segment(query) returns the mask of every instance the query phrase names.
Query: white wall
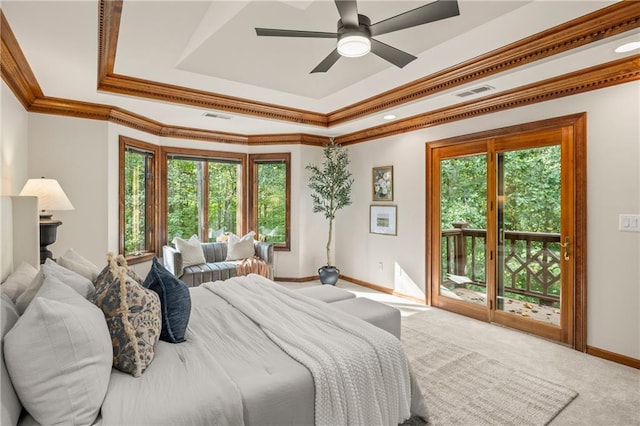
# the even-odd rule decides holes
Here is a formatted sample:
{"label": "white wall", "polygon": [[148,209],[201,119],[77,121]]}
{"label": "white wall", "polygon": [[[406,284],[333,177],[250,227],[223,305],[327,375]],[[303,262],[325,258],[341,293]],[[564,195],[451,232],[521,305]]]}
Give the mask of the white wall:
{"label": "white wall", "polygon": [[28,170],[29,178],[43,177],[57,179],[74,207],[74,211],[61,211],[53,212],[53,218],[64,222],[57,230],[57,241],[48,247],[56,257],[62,255],[67,249],[72,248],[98,265],[106,264],[106,254],[108,250],[108,234],[107,219],[108,215],[107,178],[107,122],[41,114],[29,114],[29,153]]}
{"label": "white wall", "polygon": [[[587,276],[588,284],[587,343],[592,346],[640,359],[640,234],[617,231],[618,215],[622,213],[640,214],[640,130],[638,122],[640,115],[640,83],[634,82],[609,88],[427,129],[349,147],[356,181],[354,185],[354,205],[344,210],[338,220],[336,248],[338,264],[344,274],[405,293],[425,292],[425,142],[444,138],[581,112],[587,112],[588,264]],[[398,205],[398,237],[368,234],[368,214],[371,201],[371,167],[394,165],[394,205]],[[406,274],[401,278],[397,272],[398,267]],[[383,262],[383,269],[379,271],[378,262]]]}
{"label": "white wall", "polygon": [[0,187],[0,195],[18,195],[28,178],[28,114],[23,107],[2,80],[0,91],[1,100],[0,105],[0,174],[2,178],[2,183]]}
{"label": "white wall", "polygon": [[[425,142],[453,136],[586,111],[588,128],[588,345],[640,359],[640,234],[617,232],[618,213],[640,213],[640,130],[637,125],[640,114],[640,83],[636,82],[401,135],[349,147],[355,181],[353,205],[338,212],[335,239],[336,262],[343,274],[408,294],[421,295],[424,291]],[[2,101],[2,194],[18,193],[28,177],[48,176],[58,179],[77,210],[69,212],[55,212],[54,216],[65,223],[59,229],[58,241],[50,247],[57,256],[71,246],[101,265],[107,252],[117,250],[117,137],[123,134],[153,143],[168,144],[174,142],[106,122],[38,114],[27,114],[3,84]],[[312,147],[283,145],[272,150],[292,153],[292,252],[277,254],[277,276],[304,277],[314,275],[318,266],[325,263],[326,221],[318,214],[312,214],[304,167],[309,163],[321,161],[321,150]],[[371,201],[371,166],[394,165],[395,193],[393,204],[398,205],[398,237],[368,234],[368,218]],[[185,146],[230,149],[231,145],[181,141]]]}

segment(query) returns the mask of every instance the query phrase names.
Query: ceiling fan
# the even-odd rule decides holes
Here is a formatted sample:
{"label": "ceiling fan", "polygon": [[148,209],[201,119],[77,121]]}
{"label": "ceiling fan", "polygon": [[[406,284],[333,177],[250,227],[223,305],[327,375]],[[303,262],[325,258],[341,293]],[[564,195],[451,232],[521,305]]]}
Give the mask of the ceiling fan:
{"label": "ceiling fan", "polygon": [[381,42],[371,37],[440,20],[459,15],[459,8],[456,0],[439,0],[373,24],[367,16],[358,14],[357,0],[334,0],[340,17],[337,22],[337,33],[280,29],[255,28],[257,36],[284,37],[330,38],[337,38],[337,47],[310,73],[326,72],[336,63],[340,56],[353,57],[363,56],[370,52],[401,68],[417,58],[410,54]]}

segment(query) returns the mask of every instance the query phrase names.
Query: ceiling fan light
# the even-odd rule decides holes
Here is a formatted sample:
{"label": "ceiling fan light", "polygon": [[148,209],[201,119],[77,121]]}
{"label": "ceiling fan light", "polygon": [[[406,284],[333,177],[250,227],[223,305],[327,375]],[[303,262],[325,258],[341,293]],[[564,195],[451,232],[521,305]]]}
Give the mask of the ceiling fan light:
{"label": "ceiling fan light", "polygon": [[347,57],[360,57],[365,55],[371,51],[371,41],[366,37],[359,34],[351,34],[340,38],[337,44],[338,53],[342,56]]}

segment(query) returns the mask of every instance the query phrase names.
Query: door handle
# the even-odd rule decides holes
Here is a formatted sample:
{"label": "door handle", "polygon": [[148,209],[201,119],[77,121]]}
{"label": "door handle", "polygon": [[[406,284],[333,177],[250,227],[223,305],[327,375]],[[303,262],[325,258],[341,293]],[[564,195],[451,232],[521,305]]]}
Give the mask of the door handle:
{"label": "door handle", "polygon": [[565,261],[571,260],[570,259],[569,250],[570,246],[570,242],[569,237],[565,237],[564,239],[564,243],[560,243],[560,245],[563,250],[564,256],[563,256]]}

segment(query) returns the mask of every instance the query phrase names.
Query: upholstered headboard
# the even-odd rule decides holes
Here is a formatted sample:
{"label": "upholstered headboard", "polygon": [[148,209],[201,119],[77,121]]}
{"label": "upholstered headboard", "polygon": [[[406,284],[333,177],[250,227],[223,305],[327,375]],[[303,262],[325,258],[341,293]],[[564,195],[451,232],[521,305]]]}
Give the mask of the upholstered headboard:
{"label": "upholstered headboard", "polygon": [[0,283],[8,276],[23,260],[39,269],[39,217],[36,197],[2,196],[0,209]]}

